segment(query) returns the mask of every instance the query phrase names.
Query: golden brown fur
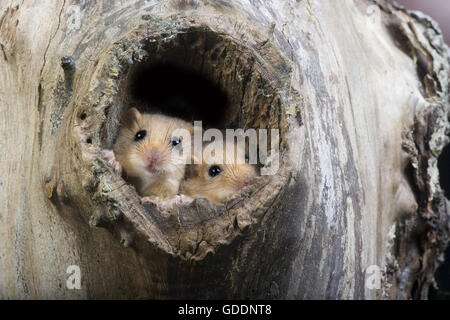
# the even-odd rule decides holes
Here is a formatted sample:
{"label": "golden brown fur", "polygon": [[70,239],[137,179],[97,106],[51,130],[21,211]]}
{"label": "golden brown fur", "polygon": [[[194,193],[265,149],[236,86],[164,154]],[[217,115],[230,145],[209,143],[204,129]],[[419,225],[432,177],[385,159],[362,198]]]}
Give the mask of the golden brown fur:
{"label": "golden brown fur", "polygon": [[[142,196],[158,197],[162,199],[170,198],[178,193],[180,183],[184,175],[185,165],[185,156],[173,151],[171,144],[173,131],[177,129],[186,129],[192,134],[194,128],[190,124],[182,120],[158,114],[141,114],[136,108],[130,108],[122,119],[119,135],[114,147],[114,153],[117,161],[121,164],[125,179],[136,187],[138,193]],[[135,140],[136,133],[146,129],[146,137],[139,141]],[[183,147],[183,142],[178,147]]]}
{"label": "golden brown fur", "polygon": [[[192,198],[206,198],[217,203],[224,203],[229,198],[240,191],[244,187],[252,184],[257,174],[254,166],[247,163],[237,163],[237,152],[235,152],[235,163],[225,164],[214,163],[208,164],[204,161],[197,165],[193,164],[187,166],[185,179],[182,183],[180,192]],[[209,176],[209,171],[212,165],[217,165],[222,169],[221,173],[214,177]],[[230,147],[224,143],[224,148],[225,154],[230,151]],[[235,144],[235,150],[237,149]]]}

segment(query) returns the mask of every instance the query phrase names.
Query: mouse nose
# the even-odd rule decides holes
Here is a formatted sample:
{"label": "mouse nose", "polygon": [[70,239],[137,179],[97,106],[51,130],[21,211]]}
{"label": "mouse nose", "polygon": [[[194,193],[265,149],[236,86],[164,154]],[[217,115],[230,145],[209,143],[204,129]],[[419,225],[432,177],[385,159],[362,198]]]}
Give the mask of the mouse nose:
{"label": "mouse nose", "polygon": [[153,148],[152,149],[149,153],[148,151],[147,155],[148,165],[151,167],[157,165],[160,160],[160,154],[157,149]]}
{"label": "mouse nose", "polygon": [[242,188],[253,184],[254,180],[254,176],[248,173],[247,172],[240,180],[240,188]]}

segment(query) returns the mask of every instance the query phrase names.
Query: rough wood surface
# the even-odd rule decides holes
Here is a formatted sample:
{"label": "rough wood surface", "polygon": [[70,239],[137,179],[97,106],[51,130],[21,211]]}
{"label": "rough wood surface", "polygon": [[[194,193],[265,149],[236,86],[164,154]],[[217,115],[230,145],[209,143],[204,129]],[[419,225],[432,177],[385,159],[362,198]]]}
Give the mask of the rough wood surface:
{"label": "rough wood surface", "polygon": [[[268,1],[246,0],[220,1],[181,0],[161,1],[48,1],[32,2],[11,0],[0,2],[0,211],[0,298],[321,298],[338,299],[425,298],[440,256],[448,238],[448,205],[439,187],[436,159],[447,141],[449,97],[449,52],[434,21],[419,13],[409,13],[384,1]],[[278,174],[261,180],[255,186],[222,207],[201,200],[167,218],[151,206],[141,207],[133,188],[125,184],[98,158],[100,148],[112,143],[123,105],[130,102],[124,77],[134,64],[157,57],[177,60],[177,41],[185,38],[184,64],[195,65],[202,61],[202,72],[227,90],[232,99],[224,124],[281,128],[283,157]],[[370,289],[365,284],[365,269],[376,264],[383,272],[381,289]],[[66,289],[67,267],[79,265],[83,281],[80,290]]]}

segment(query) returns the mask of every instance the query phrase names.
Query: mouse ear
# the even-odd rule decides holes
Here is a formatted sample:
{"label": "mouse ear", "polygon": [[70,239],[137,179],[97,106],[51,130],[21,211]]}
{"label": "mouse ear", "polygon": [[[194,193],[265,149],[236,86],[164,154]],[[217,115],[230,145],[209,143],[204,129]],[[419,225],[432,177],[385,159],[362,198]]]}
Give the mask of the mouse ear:
{"label": "mouse ear", "polygon": [[120,122],[122,126],[131,126],[139,122],[140,118],[141,118],[141,114],[136,108],[132,107],[133,108],[128,109],[122,117]]}

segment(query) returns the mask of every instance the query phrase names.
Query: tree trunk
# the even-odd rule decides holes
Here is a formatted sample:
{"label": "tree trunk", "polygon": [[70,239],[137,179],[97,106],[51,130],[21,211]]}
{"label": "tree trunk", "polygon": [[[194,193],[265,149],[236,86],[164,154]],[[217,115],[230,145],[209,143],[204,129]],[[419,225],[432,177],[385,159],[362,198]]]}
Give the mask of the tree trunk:
{"label": "tree trunk", "polygon": [[[409,12],[383,1],[257,1],[158,0],[33,2],[12,0],[0,2],[0,205],[0,298],[207,298],[342,299],[425,298],[449,236],[448,205],[440,187],[437,158],[448,140],[449,76],[449,51],[434,21],[419,12]],[[144,93],[163,80],[168,65],[172,66],[174,84],[165,83],[169,94],[183,91],[183,83],[200,98],[205,97],[214,110],[192,106],[168,110],[181,115],[190,114],[207,125],[236,128],[274,128],[280,130],[280,167],[275,175],[261,177],[253,187],[221,206],[201,199],[166,216],[151,205],[141,206],[136,192],[108,167],[99,152],[113,143],[123,109],[138,104],[151,110],[154,96]],[[207,91],[204,82],[175,81],[188,68],[222,91],[223,97]],[[79,289],[71,289],[72,268],[78,265],[82,281]],[[380,271],[381,286],[377,286],[377,271]]]}

